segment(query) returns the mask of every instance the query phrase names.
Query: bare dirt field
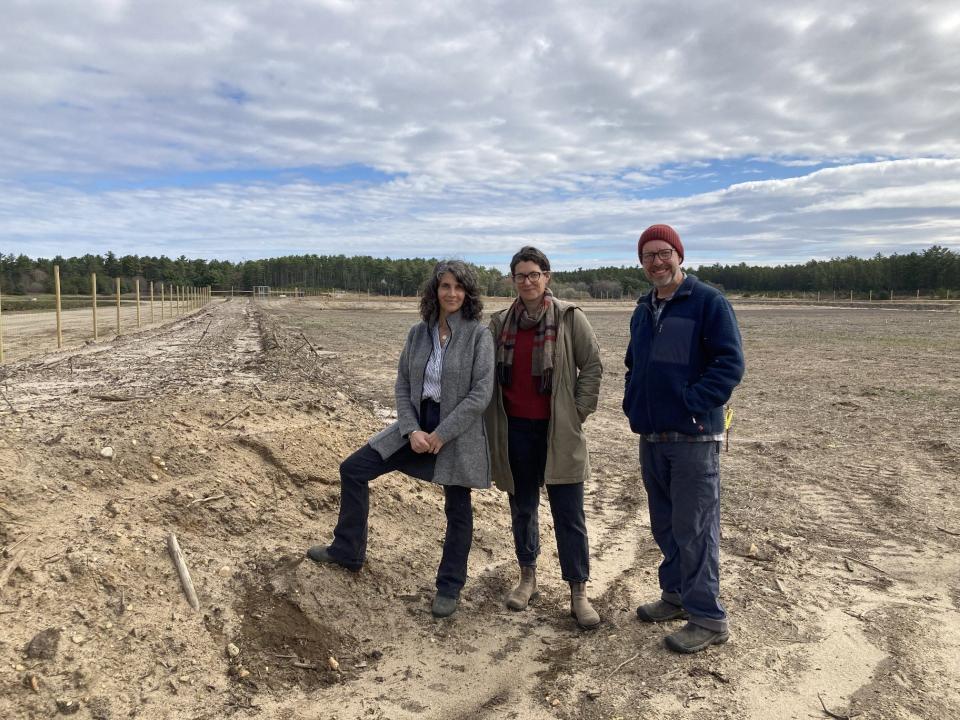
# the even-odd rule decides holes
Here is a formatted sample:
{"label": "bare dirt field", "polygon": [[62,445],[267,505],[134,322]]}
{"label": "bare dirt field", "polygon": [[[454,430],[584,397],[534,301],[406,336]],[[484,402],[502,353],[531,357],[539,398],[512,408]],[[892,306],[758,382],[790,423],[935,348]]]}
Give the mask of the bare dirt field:
{"label": "bare dirt field", "polygon": [[[600,339],[605,371],[600,409],[587,423],[594,473],[586,491],[592,567],[590,594],[604,621],[596,632],[580,632],[568,614],[568,590],[560,579],[548,506],[542,505],[541,597],[527,612],[510,612],[501,602],[516,575],[506,498],[495,489],[474,493],[476,533],[460,610],[449,620],[435,620],[429,610],[443,529],[442,493],[429,484],[390,474],[372,485],[368,564],[358,574],[301,561],[306,546],[329,540],[338,510],[338,463],[388,419],[398,352],[416,313],[415,303],[282,300],[263,305],[238,298],[114,341],[20,359],[0,369],[0,718],[254,718],[341,720],[357,718],[826,718],[960,718],[960,376],[960,317],[958,313],[736,305],[745,340],[748,374],[733,398],[734,426],[723,462],[722,593],[731,618],[732,641],[691,657],[673,655],[661,645],[668,628],[640,624],[635,605],[656,596],[657,550],[650,537],[634,439],[621,413],[622,367],[631,304],[595,303],[584,307]],[[196,586],[201,610],[190,609],[165,546],[169,532],[176,532]]]}
{"label": "bare dirt field", "polygon": [[[56,314],[54,310],[19,312],[9,312],[6,302],[0,321],[5,362],[10,362],[35,355],[43,351],[57,350],[57,333]],[[168,300],[163,303],[144,301],[138,310],[134,303],[125,301],[120,308],[119,326],[121,335],[151,328],[189,313],[186,303],[177,304]],[[94,316],[92,310],[88,308],[64,310],[61,314],[61,337],[64,348],[94,341]],[[117,335],[118,321],[116,305],[99,305],[96,311],[96,336],[99,341],[112,340]]]}

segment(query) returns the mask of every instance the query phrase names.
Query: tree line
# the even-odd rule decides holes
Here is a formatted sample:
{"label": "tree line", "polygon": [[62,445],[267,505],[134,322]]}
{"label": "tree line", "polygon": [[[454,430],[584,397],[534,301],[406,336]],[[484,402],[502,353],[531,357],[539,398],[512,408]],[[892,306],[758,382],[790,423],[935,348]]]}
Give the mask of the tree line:
{"label": "tree line", "polygon": [[[135,280],[187,286],[211,286],[215,291],[246,290],[259,286],[414,296],[437,262],[434,258],[397,259],[339,255],[333,256],[309,254],[239,262],[129,255],[118,257],[110,251],[105,256],[88,254],[81,257],[42,259],[0,253],[0,292],[15,295],[53,293],[53,265],[59,266],[63,294],[89,294],[91,273],[97,275],[98,293],[113,293],[115,278],[120,278],[122,292],[133,292]],[[712,264],[689,269],[702,279],[733,293],[810,292],[883,292],[912,293],[919,289],[925,294],[960,293],[960,253],[934,245],[921,252],[864,258],[851,256],[801,264],[769,266]],[[650,288],[639,265],[630,267],[606,267],[553,272],[552,288],[559,297],[634,298]],[[512,293],[510,278],[496,268],[473,266],[484,294],[506,296]]]}

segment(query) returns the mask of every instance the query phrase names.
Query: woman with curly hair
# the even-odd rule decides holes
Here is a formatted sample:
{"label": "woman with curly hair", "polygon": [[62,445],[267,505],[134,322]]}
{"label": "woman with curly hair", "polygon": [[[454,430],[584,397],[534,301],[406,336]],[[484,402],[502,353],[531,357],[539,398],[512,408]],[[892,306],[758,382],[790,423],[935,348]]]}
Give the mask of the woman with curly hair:
{"label": "woman with curly hair", "polygon": [[444,488],[446,523],[445,540],[436,580],[437,592],[431,608],[435,617],[448,617],[456,611],[461,590],[465,583],[473,530],[471,489],[490,487],[490,460],[482,415],[491,398],[494,384],[494,352],[491,334],[481,323],[482,308],[476,276],[466,264],[452,259],[438,262],[422,290],[420,305],[421,321],[411,328],[400,357],[395,390],[398,419],[340,464],[341,504],[332,544],[311,546],[306,555],[315,562],[339,565],[355,572],[363,566],[366,550],[369,507],[368,482],[386,473],[397,470],[416,478],[437,483]]}

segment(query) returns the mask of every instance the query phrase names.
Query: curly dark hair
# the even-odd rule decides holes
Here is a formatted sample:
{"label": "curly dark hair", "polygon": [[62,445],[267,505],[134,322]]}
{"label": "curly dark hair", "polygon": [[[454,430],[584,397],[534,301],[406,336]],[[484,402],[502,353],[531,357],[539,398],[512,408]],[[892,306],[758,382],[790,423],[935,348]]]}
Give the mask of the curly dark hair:
{"label": "curly dark hair", "polygon": [[460,313],[465,320],[480,320],[482,316],[483,304],[480,298],[480,292],[475,272],[465,263],[458,260],[441,260],[435,266],[432,273],[421,288],[420,313],[422,319],[428,323],[436,322],[439,318],[439,308],[438,289],[441,276],[447,273],[452,274],[465,290],[465,297]]}

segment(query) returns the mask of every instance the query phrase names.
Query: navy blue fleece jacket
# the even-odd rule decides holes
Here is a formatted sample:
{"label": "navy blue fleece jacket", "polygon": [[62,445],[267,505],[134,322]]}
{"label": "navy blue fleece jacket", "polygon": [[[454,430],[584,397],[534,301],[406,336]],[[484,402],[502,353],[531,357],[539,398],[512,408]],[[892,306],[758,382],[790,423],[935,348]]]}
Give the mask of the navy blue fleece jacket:
{"label": "navy blue fleece jacket", "polygon": [[625,358],[626,369],[623,409],[634,432],[640,434],[675,432],[687,435],[714,435],[724,432],[723,407],[745,372],[741,337],[732,308],[720,292],[688,274],[654,323],[653,290],[639,300],[630,322],[630,339]]}

